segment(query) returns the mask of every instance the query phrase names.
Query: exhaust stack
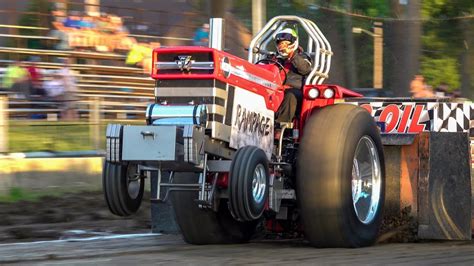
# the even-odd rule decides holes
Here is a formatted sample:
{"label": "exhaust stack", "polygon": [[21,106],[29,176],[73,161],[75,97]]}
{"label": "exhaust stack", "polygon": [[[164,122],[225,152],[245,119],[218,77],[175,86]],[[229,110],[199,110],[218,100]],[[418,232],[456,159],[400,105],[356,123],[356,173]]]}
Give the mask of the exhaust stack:
{"label": "exhaust stack", "polygon": [[224,50],[224,39],[225,35],[224,20],[223,18],[211,18],[210,21],[209,47],[212,48],[219,50]]}

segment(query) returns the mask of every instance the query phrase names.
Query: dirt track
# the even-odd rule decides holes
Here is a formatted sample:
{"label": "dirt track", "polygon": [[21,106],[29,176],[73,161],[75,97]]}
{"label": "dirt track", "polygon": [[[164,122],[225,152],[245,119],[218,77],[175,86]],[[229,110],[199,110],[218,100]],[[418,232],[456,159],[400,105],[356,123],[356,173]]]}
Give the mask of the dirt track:
{"label": "dirt track", "polygon": [[196,246],[185,244],[179,236],[161,235],[163,236],[152,235],[122,239],[107,239],[88,241],[53,241],[24,244],[0,244],[0,264],[9,263],[19,263],[23,265],[30,263],[37,265],[152,265],[162,264],[171,265],[220,265],[253,264],[295,264],[299,265],[330,264],[374,264],[378,265],[399,264],[405,265],[418,264],[422,265],[443,264],[451,264],[472,265],[474,261],[474,245],[473,241],[459,242],[442,242],[399,244],[380,244],[373,247],[357,249],[319,249],[313,248],[300,241],[261,241],[248,244]]}
{"label": "dirt track", "polygon": [[150,205],[148,201],[144,200],[138,214],[130,218],[121,218],[111,214],[106,205],[102,192],[82,192],[84,193],[66,194],[61,197],[43,197],[39,201],[33,202],[0,203],[0,243],[24,242],[28,241],[47,240],[54,240],[75,237],[85,237],[118,233],[149,233],[151,228],[150,217]]}
{"label": "dirt track", "polygon": [[[117,218],[108,211],[100,191],[65,195],[60,198],[46,197],[37,202],[0,203],[0,264],[9,263],[52,265],[73,264],[77,265],[94,264],[104,265],[131,264],[189,264],[198,265],[247,264],[251,263],[264,264],[286,264],[290,263],[307,264],[405,264],[409,263],[426,264],[474,264],[474,241],[456,242],[438,242],[395,244],[378,244],[374,247],[359,249],[316,249],[308,246],[303,240],[256,240],[249,244],[235,245],[194,246],[184,243],[179,235],[160,235],[150,234],[150,206],[146,199],[138,214],[132,218]],[[118,235],[122,233],[140,235]],[[397,241],[407,240],[403,238]]]}
{"label": "dirt track", "polygon": [[[102,192],[86,192],[71,194],[65,194],[60,197],[44,197],[37,201],[33,202],[0,203],[0,243],[27,242],[45,240],[55,240],[119,234],[150,233],[151,229],[150,204],[148,200],[149,195],[145,195],[142,205],[137,214],[127,218],[123,218],[112,215],[106,205]],[[413,242],[416,232],[407,212],[403,212],[402,219],[390,219],[384,220],[383,229],[380,235],[379,242]]]}

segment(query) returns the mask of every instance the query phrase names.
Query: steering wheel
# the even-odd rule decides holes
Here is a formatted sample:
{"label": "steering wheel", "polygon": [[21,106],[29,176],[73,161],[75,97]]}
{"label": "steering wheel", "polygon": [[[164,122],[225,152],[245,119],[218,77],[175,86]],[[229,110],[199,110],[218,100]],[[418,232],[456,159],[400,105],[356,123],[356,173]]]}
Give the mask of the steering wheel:
{"label": "steering wheel", "polygon": [[284,79],[282,84],[285,84],[287,80],[287,74],[288,74],[283,65],[274,58],[270,59],[271,58],[265,58],[257,61],[256,64],[263,63],[272,64],[276,65],[279,69],[279,73],[281,77],[281,73],[283,70],[284,75]]}

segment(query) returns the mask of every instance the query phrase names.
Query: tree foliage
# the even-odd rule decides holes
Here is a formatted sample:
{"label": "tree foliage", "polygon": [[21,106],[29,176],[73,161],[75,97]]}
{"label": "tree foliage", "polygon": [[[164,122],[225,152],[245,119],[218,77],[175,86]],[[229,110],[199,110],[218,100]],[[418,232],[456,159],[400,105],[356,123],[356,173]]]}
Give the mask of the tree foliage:
{"label": "tree foliage", "polygon": [[469,13],[472,9],[474,5],[472,0],[459,0],[455,1],[443,0],[424,0],[422,7],[422,17],[425,21],[423,28],[423,34],[422,38],[423,50],[421,72],[425,77],[428,83],[434,87],[438,86],[442,83],[446,83],[449,87],[451,91],[460,88],[460,71],[461,65],[458,63],[465,49],[464,29],[462,19],[451,19],[462,16]]}

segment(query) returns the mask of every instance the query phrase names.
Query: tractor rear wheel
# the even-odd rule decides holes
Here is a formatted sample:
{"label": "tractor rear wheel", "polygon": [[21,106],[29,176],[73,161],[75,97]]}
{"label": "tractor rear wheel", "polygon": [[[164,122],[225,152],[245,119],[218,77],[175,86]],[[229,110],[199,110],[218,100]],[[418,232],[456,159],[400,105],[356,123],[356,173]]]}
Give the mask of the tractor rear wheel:
{"label": "tractor rear wheel", "polygon": [[[217,212],[210,210],[200,209],[196,200],[198,197],[198,191],[173,191],[170,195],[171,202],[175,213],[175,217],[185,241],[191,244],[214,244],[241,243],[249,241],[256,229],[257,224],[255,221],[249,222],[240,222],[235,220],[230,213],[226,200],[221,200]],[[174,173],[173,183],[186,184],[197,183],[199,178],[199,174],[193,173]]]}
{"label": "tractor rear wheel", "polygon": [[137,173],[137,165],[129,163],[125,164],[121,164],[105,162],[103,172],[103,190],[106,201],[110,211],[114,214],[120,216],[128,216],[134,214],[140,207],[144,192],[144,178]]}
{"label": "tractor rear wheel", "polygon": [[297,196],[300,206],[305,236],[313,246],[322,247],[361,247],[373,244],[376,240],[382,217],[385,189],[385,174],[383,150],[380,135],[374,120],[366,110],[352,105],[340,104],[326,107],[313,113],[305,126],[298,156],[297,169]]}

